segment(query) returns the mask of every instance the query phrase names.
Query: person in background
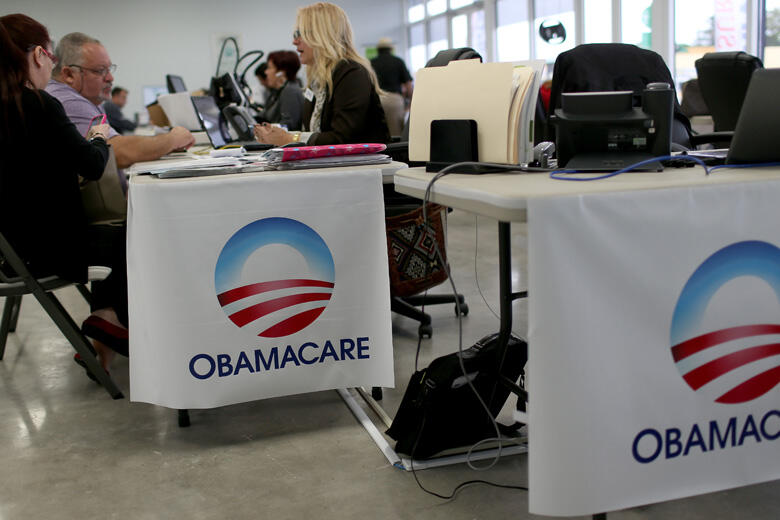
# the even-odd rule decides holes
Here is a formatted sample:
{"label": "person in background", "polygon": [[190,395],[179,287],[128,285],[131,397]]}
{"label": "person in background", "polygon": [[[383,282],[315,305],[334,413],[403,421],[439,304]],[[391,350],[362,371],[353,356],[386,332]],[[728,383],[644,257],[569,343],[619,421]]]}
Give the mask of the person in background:
{"label": "person in background", "polygon": [[303,132],[288,132],[280,128],[265,124],[255,126],[255,135],[258,141],[280,146],[294,142],[305,142],[310,145],[370,142],[387,143],[390,139],[384,112],[380,103],[378,82],[369,62],[358,54],[353,43],[353,32],[346,13],[339,7],[333,4],[321,2],[299,9],[292,41],[299,54],[301,63],[307,66],[308,87],[304,94],[305,101],[302,122]]}
{"label": "person in background", "polygon": [[381,99],[382,105],[385,111],[390,132],[394,136],[400,136],[403,129],[407,105],[411,98],[413,89],[411,76],[403,60],[392,54],[393,48],[392,41],[388,38],[381,38],[377,45],[378,56],[371,60],[371,64],[376,74],[380,87],[383,92]]}
{"label": "person in background", "polygon": [[298,130],[302,128],[301,124],[302,112],[304,101],[303,93],[297,81],[297,73],[300,68],[300,61],[297,54],[292,51],[281,50],[272,52],[268,55],[266,73],[267,82],[271,88],[275,89],[277,93],[275,101],[266,105],[262,115],[265,122],[272,123],[277,123],[290,130]]}
{"label": "person in background", "polygon": [[274,102],[278,94],[277,90],[270,86],[266,73],[267,67],[267,62],[261,62],[254,71],[254,73],[264,90],[263,97],[263,101],[260,107],[262,108],[270,103]]}
{"label": "person in background", "polygon": [[[80,132],[85,133],[92,119],[103,113],[101,103],[109,97],[113,80],[113,73],[116,67],[111,61],[107,51],[99,41],[84,34],[76,32],[63,36],[58,43],[55,52],[58,62],[53,71],[53,78],[46,87],[46,91],[61,102],[68,116]],[[125,168],[137,162],[155,160],[173,151],[190,147],[194,142],[194,138],[188,130],[182,127],[174,127],[169,133],[152,136],[119,135],[114,129],[109,132],[108,141],[115,151],[117,168]]]}
{"label": "person in background", "polygon": [[[37,21],[23,14],[0,16],[0,230],[37,276],[55,275],[75,283],[86,283],[89,264],[111,267],[111,273],[104,281],[92,283],[91,314],[81,327],[85,334],[91,338],[101,364],[107,370],[115,351],[127,355],[127,292],[125,246],[125,228],[121,226],[88,226],[81,200],[79,177],[95,181],[102,176],[109,155],[107,141],[111,129],[104,123],[81,132],[69,120],[60,102],[42,89],[46,86],[57,63],[47,29]],[[84,362],[77,353],[73,360],[86,369]],[[41,148],[41,139],[45,134],[45,147]]]}
{"label": "person in background", "polygon": [[107,116],[110,126],[120,133],[129,133],[134,131],[137,125],[124,117],[121,110],[126,105],[128,92],[127,90],[121,87],[114,87],[111,91],[111,100],[106,100],[103,104],[103,108]]}

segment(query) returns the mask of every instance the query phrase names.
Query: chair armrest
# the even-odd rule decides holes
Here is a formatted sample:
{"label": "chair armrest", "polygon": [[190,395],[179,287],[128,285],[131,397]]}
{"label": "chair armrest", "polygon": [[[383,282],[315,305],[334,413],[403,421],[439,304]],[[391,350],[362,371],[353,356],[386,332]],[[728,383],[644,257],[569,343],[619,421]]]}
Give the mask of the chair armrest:
{"label": "chair armrest", "polygon": [[111,268],[104,266],[88,266],[88,281],[101,281],[107,278],[111,273]]}
{"label": "chair armrest", "polygon": [[692,135],[690,136],[691,143],[694,147],[702,144],[723,143],[730,143],[733,137],[734,131],[722,131],[720,132],[715,132]]}

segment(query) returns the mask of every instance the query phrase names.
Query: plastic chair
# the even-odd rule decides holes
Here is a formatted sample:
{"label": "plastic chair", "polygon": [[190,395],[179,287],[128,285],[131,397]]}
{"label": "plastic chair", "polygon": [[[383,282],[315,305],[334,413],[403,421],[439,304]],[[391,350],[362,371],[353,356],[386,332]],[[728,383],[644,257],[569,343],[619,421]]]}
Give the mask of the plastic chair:
{"label": "plastic chair", "polygon": [[[17,323],[22,296],[26,294],[32,294],[85,362],[89,370],[106,390],[113,399],[123,398],[122,392],[110,376],[102,368],[93,354],[88,340],[54,294],[53,290],[75,284],[55,276],[36,278],[31,274],[26,265],[2,233],[0,233],[0,297],[5,295],[6,299],[0,324],[0,361],[3,357],[8,333],[15,331]],[[105,279],[111,272],[108,267],[89,267],[89,279],[93,281]],[[79,286],[82,294],[88,297],[88,291],[83,286]]]}
{"label": "plastic chair", "polygon": [[734,131],[750,80],[754,71],[764,66],[760,59],[744,52],[722,52],[708,53],[695,62],[701,93],[713,119],[714,131]]}

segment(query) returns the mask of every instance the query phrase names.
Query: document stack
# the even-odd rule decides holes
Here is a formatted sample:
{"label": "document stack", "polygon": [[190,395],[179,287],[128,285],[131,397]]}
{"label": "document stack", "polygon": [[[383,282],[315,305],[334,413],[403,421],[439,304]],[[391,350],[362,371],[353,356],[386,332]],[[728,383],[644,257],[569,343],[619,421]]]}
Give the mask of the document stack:
{"label": "document stack", "polygon": [[451,61],[447,66],[423,68],[418,71],[410,114],[409,156],[411,161],[430,161],[430,126],[432,121],[446,119],[471,119],[477,122],[478,157],[480,161],[507,164],[529,163],[532,159],[534,140],[534,115],[540,80],[544,64],[542,60],[508,63],[481,63],[477,60]]}

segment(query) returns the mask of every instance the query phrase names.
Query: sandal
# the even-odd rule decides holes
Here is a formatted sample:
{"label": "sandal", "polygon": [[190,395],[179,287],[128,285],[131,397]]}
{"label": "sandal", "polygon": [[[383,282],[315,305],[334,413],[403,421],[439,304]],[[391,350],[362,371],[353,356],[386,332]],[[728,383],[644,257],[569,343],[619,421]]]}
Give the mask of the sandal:
{"label": "sandal", "polygon": [[128,357],[128,347],[129,343],[127,330],[96,316],[90,316],[83,322],[81,330],[83,334],[104,344],[112,350],[121,355]]}

